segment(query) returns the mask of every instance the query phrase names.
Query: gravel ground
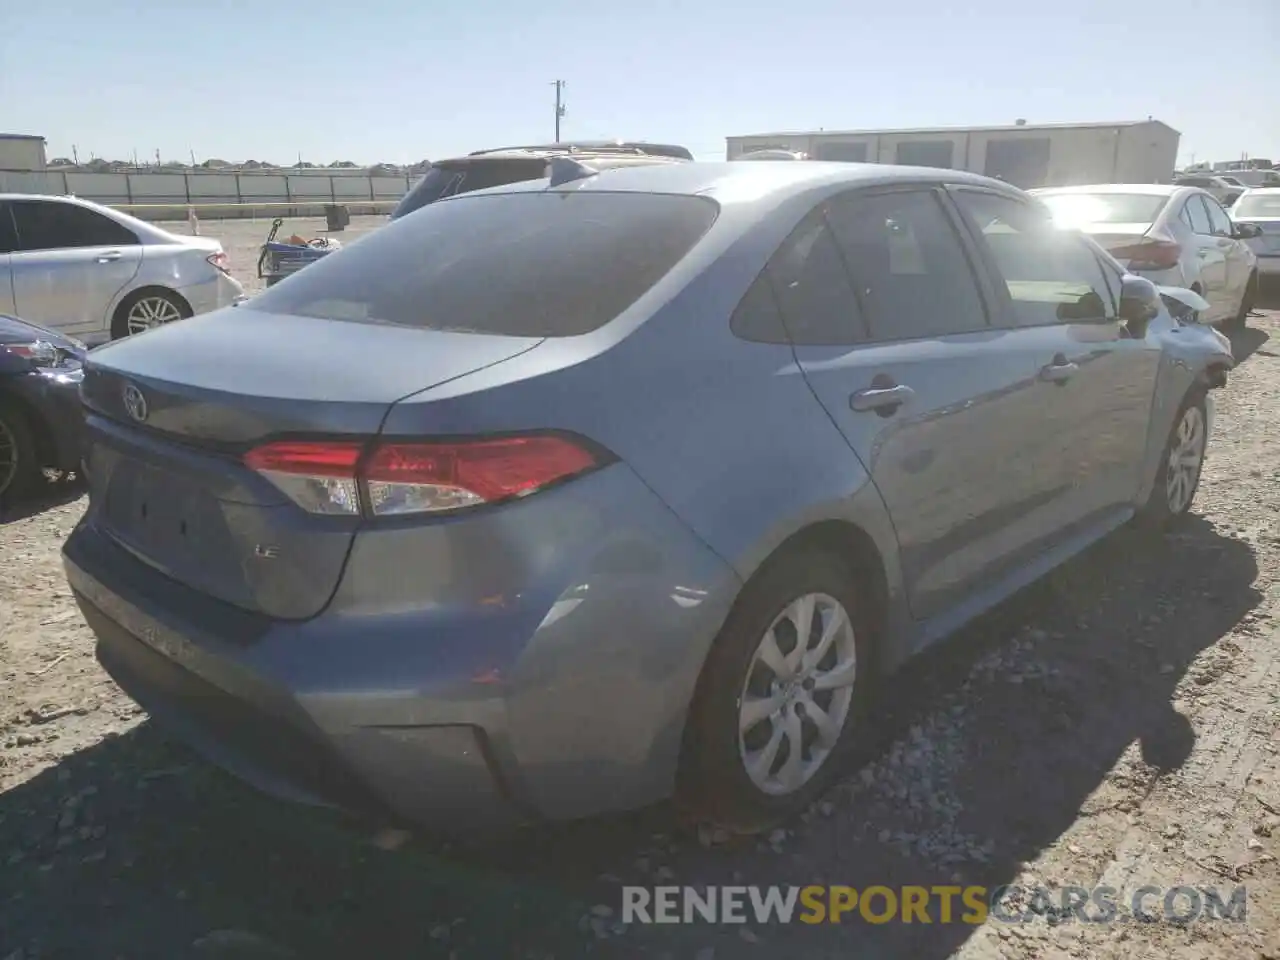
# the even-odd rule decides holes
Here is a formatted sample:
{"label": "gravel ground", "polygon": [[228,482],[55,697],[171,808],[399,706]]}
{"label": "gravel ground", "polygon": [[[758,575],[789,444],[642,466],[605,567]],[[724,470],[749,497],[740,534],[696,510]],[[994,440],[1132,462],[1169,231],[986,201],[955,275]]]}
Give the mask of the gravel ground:
{"label": "gravel ground", "polygon": [[[1219,420],[1194,518],[1156,542],[1124,530],[989,615],[896,680],[867,749],[872,761],[797,822],[763,840],[739,841],[678,828],[666,809],[529,832],[499,844],[462,848],[422,840],[385,853],[349,823],[260,797],[166,740],[101,672],[60,570],[58,548],[84,507],[77,490],[61,487],[0,525],[0,957],[290,957],[545,958],[549,957],[788,958],[1028,958],[1276,960],[1280,952],[1280,539],[1280,309],[1270,309],[1235,339],[1241,365],[1219,397]],[[1110,885],[1129,892],[1143,885],[1248,886],[1247,922],[950,924],[622,927],[620,883],[671,884],[981,884]],[[259,231],[239,222],[201,231],[224,237],[238,276],[250,274]]]}
{"label": "gravel ground", "polygon": [[[257,263],[260,249],[271,229],[271,217],[255,219],[235,220],[201,220],[198,227],[200,235],[220,240],[229,258],[232,275],[244,285],[248,293],[255,293],[264,289],[263,281],[257,277]],[[387,222],[388,216],[360,216],[352,218],[345,230],[332,233],[326,232],[324,218],[297,218],[285,220],[278,234],[278,239],[284,239],[295,233],[304,238],[331,237],[345,246]],[[158,225],[176,234],[185,235],[191,232],[187,222],[166,222]]]}

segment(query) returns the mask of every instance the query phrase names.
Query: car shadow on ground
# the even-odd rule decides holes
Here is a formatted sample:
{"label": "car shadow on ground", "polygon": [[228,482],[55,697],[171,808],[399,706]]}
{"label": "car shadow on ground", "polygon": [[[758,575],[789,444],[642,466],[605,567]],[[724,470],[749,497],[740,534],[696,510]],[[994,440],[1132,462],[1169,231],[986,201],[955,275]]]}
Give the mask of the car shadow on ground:
{"label": "car shadow on ground", "polygon": [[[675,826],[666,808],[534,830],[476,847],[417,842],[393,854],[376,850],[358,830],[332,816],[282,805],[246,789],[165,740],[149,723],[81,751],[0,797],[0,946],[38,956],[116,957],[259,956],[507,957],[690,956],[711,945],[718,956],[947,958],[974,932],[966,924],[777,925],[741,930],[711,925],[610,929],[621,906],[620,884],[847,884],[858,888],[959,882],[992,888],[1016,880],[1022,864],[1062,837],[1132,743],[1141,746],[1132,789],[1143,789],[1187,760],[1195,735],[1171,703],[1194,659],[1232,629],[1258,602],[1255,559],[1248,543],[1194,516],[1164,537],[1122,530],[976,623],[894,679],[863,750],[877,762],[831,793],[830,807],[798,823],[778,846],[735,840],[712,848]],[[589,924],[592,905],[614,911]]]}
{"label": "car shadow on ground", "polygon": [[1231,342],[1233,356],[1237,364],[1243,363],[1256,353],[1266,357],[1275,356],[1274,352],[1263,347],[1270,342],[1270,336],[1266,331],[1252,327],[1246,327],[1232,332],[1228,335]]}
{"label": "car shadow on ground", "polygon": [[46,478],[45,483],[31,495],[17,501],[0,503],[0,526],[28,518],[71,502],[85,493],[85,484],[74,474]]}

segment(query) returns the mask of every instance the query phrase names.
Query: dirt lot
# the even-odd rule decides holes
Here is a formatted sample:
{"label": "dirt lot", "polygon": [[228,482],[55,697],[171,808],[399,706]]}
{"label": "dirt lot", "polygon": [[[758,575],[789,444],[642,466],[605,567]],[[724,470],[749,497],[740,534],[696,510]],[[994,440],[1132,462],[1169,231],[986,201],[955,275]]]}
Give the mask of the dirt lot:
{"label": "dirt lot", "polygon": [[[63,489],[0,524],[0,957],[429,957],[908,958],[914,960],[1017,958],[1277,960],[1280,945],[1280,454],[1280,310],[1270,310],[1236,338],[1242,364],[1219,399],[1219,420],[1198,502],[1199,516],[1157,541],[1123,531],[993,613],[895,682],[870,749],[874,760],[800,821],[762,841],[734,842],[678,830],[666,809],[529,833],[506,843],[463,849],[423,840],[388,854],[338,819],[266,800],[168,742],[101,672],[60,570],[58,548],[84,507],[75,490]],[[1246,920],[1175,924],[1050,922],[954,924],[621,927],[621,883],[927,885],[933,883],[1114,886],[1126,895],[1143,885],[1248,888]],[[262,225],[236,224],[203,231],[224,237],[239,276],[249,274]]]}
{"label": "dirt lot", "polygon": [[[252,294],[264,288],[263,281],[257,278],[257,263],[260,249],[271,229],[271,217],[248,220],[201,221],[198,227],[200,235],[215,238],[221,241],[230,261],[231,272]],[[286,220],[277,235],[282,240],[295,233],[307,239],[318,237],[330,237],[346,245],[389,221],[387,216],[354,216],[345,230],[331,234],[326,231],[324,218],[298,218]],[[158,225],[174,233],[185,235],[191,232],[186,222],[166,222]]]}

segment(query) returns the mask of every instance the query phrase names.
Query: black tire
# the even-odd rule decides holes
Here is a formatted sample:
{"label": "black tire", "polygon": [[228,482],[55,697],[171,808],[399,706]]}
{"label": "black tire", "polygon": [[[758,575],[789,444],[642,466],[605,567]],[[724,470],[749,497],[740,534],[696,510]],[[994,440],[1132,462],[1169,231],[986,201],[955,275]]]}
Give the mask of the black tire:
{"label": "black tire", "polygon": [[[1143,525],[1156,530],[1164,529],[1187,515],[1195,499],[1202,473],[1204,460],[1207,453],[1207,431],[1206,390],[1202,385],[1196,385],[1189,390],[1175,416],[1158,465],[1153,486],[1147,501],[1139,511],[1138,518]],[[1179,432],[1189,410],[1197,410],[1204,431],[1199,462],[1195,468],[1194,477],[1184,503],[1172,504],[1169,483],[1171,469],[1170,460],[1179,439]]]}
{"label": "black tire", "polygon": [[24,411],[12,401],[0,396],[0,505],[15,502],[33,492],[43,476],[38,446],[30,423]]}
{"label": "black tire", "polygon": [[121,339],[129,335],[128,319],[131,311],[143,300],[156,299],[166,302],[178,315],[172,319],[184,319],[193,315],[193,311],[185,299],[172,291],[156,287],[148,287],[136,291],[125,298],[118,306],[113,316],[111,332],[112,339]]}
{"label": "black tire", "polygon": [[[737,833],[757,833],[805,809],[826,789],[843,768],[856,739],[855,729],[869,706],[875,668],[873,626],[859,586],[846,564],[826,550],[810,550],[779,556],[748,583],[718,635],[702,671],[688,721],[678,786],[678,803],[684,814]],[[749,777],[739,747],[739,708],[758,647],[765,634],[793,600],[812,593],[825,594],[844,607],[853,629],[857,670],[848,711],[829,756],[800,788],[783,796],[766,793]]]}
{"label": "black tire", "polygon": [[1245,291],[1237,314],[1224,325],[1229,330],[1236,331],[1245,329],[1247,325],[1247,319],[1257,302],[1259,289],[1259,277],[1255,270],[1250,276],[1247,282]]}

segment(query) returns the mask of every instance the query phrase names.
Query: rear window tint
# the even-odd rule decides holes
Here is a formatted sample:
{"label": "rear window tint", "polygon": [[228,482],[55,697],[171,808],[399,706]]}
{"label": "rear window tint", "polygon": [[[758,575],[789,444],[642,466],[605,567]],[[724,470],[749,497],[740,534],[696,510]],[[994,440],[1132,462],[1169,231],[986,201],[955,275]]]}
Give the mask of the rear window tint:
{"label": "rear window tint", "polygon": [[412,217],[397,221],[316,263],[253,299],[253,307],[262,311],[339,320],[388,323],[427,329],[529,337],[575,336],[594,331],[622,313],[681,260],[715,222],[719,207],[708,198],[681,195],[544,191],[460,198],[431,205]]}
{"label": "rear window tint", "polygon": [[519,159],[515,160],[482,160],[466,163],[442,165],[431,168],[426,174],[405,196],[393,211],[391,219],[397,219],[426,205],[454,195],[541,178],[546,175],[546,160]]}
{"label": "rear window tint", "polygon": [[1152,223],[1169,200],[1168,195],[1108,193],[1093,194],[1074,192],[1040,194],[1039,198],[1049,207],[1056,221],[1065,226],[1095,223]]}

